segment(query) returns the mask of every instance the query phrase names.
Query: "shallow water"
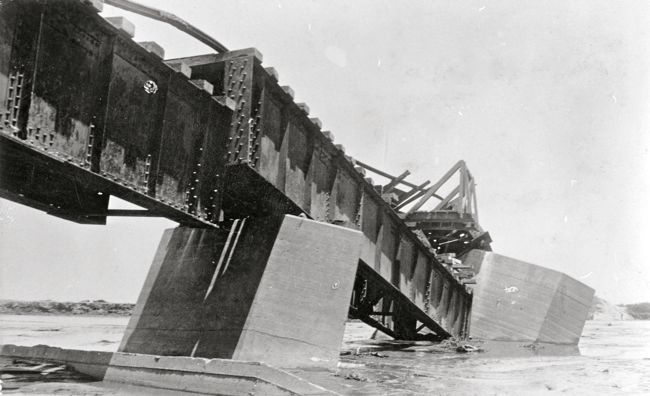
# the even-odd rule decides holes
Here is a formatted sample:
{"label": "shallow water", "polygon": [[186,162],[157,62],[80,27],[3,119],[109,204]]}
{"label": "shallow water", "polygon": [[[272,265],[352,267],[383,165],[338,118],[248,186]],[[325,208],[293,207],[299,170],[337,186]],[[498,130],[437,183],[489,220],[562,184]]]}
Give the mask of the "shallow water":
{"label": "shallow water", "polygon": [[[482,348],[484,352],[465,354],[450,352],[441,352],[434,346],[418,346],[399,351],[386,351],[381,353],[387,357],[366,356],[358,357],[342,357],[343,366],[340,375],[368,381],[349,380],[332,383],[329,387],[346,394],[367,395],[383,394],[398,395],[433,394],[488,395],[554,394],[585,395],[604,394],[650,394],[650,321],[628,321],[606,322],[591,321],[586,324],[579,346],[533,345],[527,343],[479,342],[471,343]],[[324,382],[307,375],[313,382]]]}
{"label": "shallow water", "polygon": [[[561,394],[575,395],[650,394],[650,321],[588,321],[578,347],[562,347],[550,345],[532,345],[524,343],[471,342],[485,351],[465,354],[444,350],[433,344],[422,342],[404,348],[403,344],[383,341],[379,354],[342,355],[340,366],[336,372],[312,370],[291,370],[296,374],[313,382],[344,394],[357,395],[422,395],[439,394],[484,395]],[[0,315],[0,343],[23,345],[44,344],[76,349],[116,351],[129,318],[119,317],[10,315]],[[343,345],[344,350],[363,350],[378,343],[366,340],[372,332],[361,323],[348,323]]]}
{"label": "shallow water", "polygon": [[71,349],[106,351],[117,351],[123,334],[129,319],[128,317],[112,316],[75,316],[53,315],[0,315],[0,343],[30,346],[41,344]]}

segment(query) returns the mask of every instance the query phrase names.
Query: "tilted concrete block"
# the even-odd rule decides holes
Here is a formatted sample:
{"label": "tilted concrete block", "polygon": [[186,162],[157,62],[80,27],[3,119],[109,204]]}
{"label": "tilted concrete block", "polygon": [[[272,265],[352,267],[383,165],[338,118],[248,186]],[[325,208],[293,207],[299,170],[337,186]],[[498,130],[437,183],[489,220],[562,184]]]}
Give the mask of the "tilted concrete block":
{"label": "tilted concrete block", "polygon": [[229,234],[223,230],[182,227],[166,230],[120,347],[122,352],[260,361],[279,367],[316,366],[331,368],[336,367],[359,257],[362,234],[356,231],[294,216],[287,215],[265,218],[247,219],[232,226]]}
{"label": "tilted concrete block", "polygon": [[472,250],[463,260],[463,265],[473,267],[477,272],[472,309],[470,331],[473,338],[525,342],[546,342],[562,344],[574,344],[578,342],[591,305],[594,289],[560,272],[490,252],[479,250]]}

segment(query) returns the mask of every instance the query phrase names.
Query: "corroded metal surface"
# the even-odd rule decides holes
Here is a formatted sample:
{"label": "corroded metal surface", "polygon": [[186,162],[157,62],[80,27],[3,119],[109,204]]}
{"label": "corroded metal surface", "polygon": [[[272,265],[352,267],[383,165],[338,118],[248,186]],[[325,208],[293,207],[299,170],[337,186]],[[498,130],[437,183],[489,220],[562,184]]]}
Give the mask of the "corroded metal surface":
{"label": "corroded metal surface", "polygon": [[[33,1],[29,2],[9,2],[2,7],[3,36],[1,42],[0,81],[5,87],[0,93],[0,103],[7,104],[0,124],[0,131],[4,136],[29,145],[31,149],[52,163],[66,162],[125,187],[132,192],[126,195],[142,195],[162,204],[173,212],[183,212],[184,223],[214,224],[219,220],[224,172],[225,132],[231,110],[191,82],[188,77],[172,69],[96,14],[93,8],[75,1]],[[107,193],[101,189],[86,193],[84,185],[76,185],[78,206],[67,204],[66,194],[40,188],[36,180],[29,185],[22,181],[35,165],[30,161],[17,159],[12,166],[2,168],[1,187],[3,196],[21,195],[40,207],[53,208],[47,212],[78,211],[74,219],[81,222],[104,222],[97,214],[107,210],[107,197],[97,198],[90,195]],[[46,178],[56,185],[72,187],[64,174],[50,172]],[[85,211],[96,215],[91,218],[83,215]],[[97,202],[88,208],[86,202]]]}

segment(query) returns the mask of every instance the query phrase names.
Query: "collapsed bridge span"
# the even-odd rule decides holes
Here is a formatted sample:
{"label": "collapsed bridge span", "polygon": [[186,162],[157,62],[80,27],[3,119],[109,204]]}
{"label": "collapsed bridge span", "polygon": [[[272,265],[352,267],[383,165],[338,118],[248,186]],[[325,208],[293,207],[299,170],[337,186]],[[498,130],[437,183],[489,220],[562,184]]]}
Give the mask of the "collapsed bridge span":
{"label": "collapsed bridge span", "polygon": [[[330,357],[342,335],[345,315],[359,319],[398,339],[438,339],[468,336],[472,294],[451,266],[441,263],[436,254],[458,252],[471,246],[489,249],[489,237],[475,222],[476,201],[471,202],[474,183],[463,163],[459,185],[449,197],[438,196],[438,188],[449,179],[448,175],[432,186],[407,182],[405,173],[381,187],[365,176],[370,167],[351,158],[315,118],[310,118],[308,105],[294,103],[292,88],[279,86],[277,71],[262,66],[262,55],[254,48],[163,61],[162,49],[154,43],[134,43],[132,27],[124,18],[102,19],[93,6],[98,1],[3,1],[0,11],[0,102],[5,104],[0,122],[0,193],[2,197],[78,223],[103,224],[110,215],[163,216],[180,223],[181,227],[164,235],[121,350],[152,353],[265,360],[288,344],[316,342],[303,304],[321,307],[338,303],[335,310],[317,308],[320,330],[333,335],[309,353]],[[451,220],[447,228],[418,236],[419,222],[443,218],[466,220],[459,229]],[[413,201],[418,209],[432,196],[442,201],[430,217],[399,211]],[[145,208],[134,212],[108,210],[110,194]],[[175,304],[163,304],[166,291],[178,297]],[[259,293],[239,295],[236,285],[245,286]],[[185,306],[188,319],[179,323],[176,316]],[[262,315],[266,310],[279,309],[277,318]],[[216,342],[227,334],[232,341],[227,345]],[[171,342],[184,346],[171,350],[163,346]],[[327,265],[332,273],[318,282]],[[349,235],[350,247],[336,235]],[[269,343],[267,337],[293,341]],[[301,241],[301,228],[310,230]],[[273,351],[259,349],[262,342]],[[294,258],[285,262],[281,253]],[[173,269],[185,268],[183,276]],[[275,287],[277,294],[264,294]],[[190,246],[196,254],[186,254]]]}

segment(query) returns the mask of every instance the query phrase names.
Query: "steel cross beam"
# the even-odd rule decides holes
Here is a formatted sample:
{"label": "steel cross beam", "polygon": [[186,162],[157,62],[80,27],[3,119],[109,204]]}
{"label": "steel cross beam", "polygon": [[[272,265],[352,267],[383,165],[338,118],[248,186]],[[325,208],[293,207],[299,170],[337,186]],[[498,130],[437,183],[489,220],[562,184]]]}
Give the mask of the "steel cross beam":
{"label": "steel cross beam", "polygon": [[398,176],[394,178],[387,184],[382,188],[382,193],[386,194],[391,192],[399,183],[403,182],[405,178],[409,175],[410,175],[410,171],[407,170]]}
{"label": "steel cross beam", "polygon": [[[383,191],[384,193],[392,191],[397,185],[401,184],[413,188],[409,192],[405,193],[404,197],[400,197],[403,199],[407,196],[409,196],[416,192],[425,192],[424,187],[431,182],[428,180],[421,184],[417,185],[404,179],[409,175],[410,175],[410,171],[407,170],[400,175],[399,176],[395,176],[369,165],[362,162],[358,160],[355,160],[355,165],[357,165],[364,169],[391,180],[384,188],[389,190],[387,191]],[[436,198],[443,199],[440,196],[434,195]]]}
{"label": "steel cross beam", "polygon": [[151,210],[141,209],[108,209],[104,212],[91,212],[87,213],[75,211],[76,212],[66,211],[51,211],[47,213],[56,216],[68,216],[91,217],[111,217],[109,216],[118,217],[165,217],[165,215]]}
{"label": "steel cross beam", "polygon": [[[460,169],[465,167],[464,161],[460,160],[437,182],[433,186],[429,187],[419,200],[408,212],[410,214],[416,211],[420,208],[439,190],[441,186],[445,183]],[[463,173],[461,171],[461,176]],[[462,179],[461,182],[462,185]]]}
{"label": "steel cross beam", "polygon": [[[358,319],[396,339],[413,340],[423,339],[434,340],[441,340],[452,336],[426,313],[414,305],[397,289],[362,261],[360,260],[349,313],[350,317]],[[374,310],[378,305],[382,306],[379,311]],[[429,332],[419,333],[426,328]]]}

